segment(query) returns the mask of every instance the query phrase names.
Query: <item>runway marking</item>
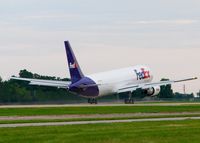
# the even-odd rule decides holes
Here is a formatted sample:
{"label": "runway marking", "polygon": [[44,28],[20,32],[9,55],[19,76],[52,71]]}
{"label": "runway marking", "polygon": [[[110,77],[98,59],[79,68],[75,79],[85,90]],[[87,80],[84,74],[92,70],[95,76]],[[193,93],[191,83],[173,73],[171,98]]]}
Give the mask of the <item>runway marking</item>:
{"label": "runway marking", "polygon": [[108,120],[92,121],[81,121],[65,122],[56,122],[40,123],[27,123],[11,124],[0,124],[0,128],[5,128],[22,127],[29,127],[46,126],[55,126],[72,125],[77,125],[92,124],[109,123],[122,123],[139,122],[156,121],[174,121],[191,120],[200,120],[200,117],[177,117],[175,118],[157,118],[141,119],[135,119],[119,120]]}

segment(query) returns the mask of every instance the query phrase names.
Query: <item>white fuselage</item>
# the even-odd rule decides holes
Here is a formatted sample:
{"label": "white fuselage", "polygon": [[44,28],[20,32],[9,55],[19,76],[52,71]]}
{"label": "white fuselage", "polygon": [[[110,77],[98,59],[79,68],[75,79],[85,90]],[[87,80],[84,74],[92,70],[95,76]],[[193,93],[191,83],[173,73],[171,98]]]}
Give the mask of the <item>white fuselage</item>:
{"label": "white fuselage", "polygon": [[131,67],[114,70],[106,72],[98,73],[86,76],[92,79],[97,85],[98,83],[99,92],[99,96],[109,95],[110,94],[118,92],[119,89],[125,87],[126,87],[129,85],[139,84],[144,83],[151,82],[153,78],[153,76],[148,67],[142,65],[138,65],[138,66]]}

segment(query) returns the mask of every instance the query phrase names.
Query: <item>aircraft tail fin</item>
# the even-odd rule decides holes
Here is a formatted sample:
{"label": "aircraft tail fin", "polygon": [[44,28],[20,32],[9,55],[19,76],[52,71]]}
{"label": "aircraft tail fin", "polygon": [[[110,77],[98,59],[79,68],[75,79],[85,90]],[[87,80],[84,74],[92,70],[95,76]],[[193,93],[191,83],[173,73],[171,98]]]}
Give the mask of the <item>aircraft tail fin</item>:
{"label": "aircraft tail fin", "polygon": [[67,56],[69,70],[71,78],[71,82],[74,83],[78,81],[84,77],[83,72],[82,74],[81,68],[80,68],[75,56],[73,51],[70,45],[69,41],[64,41],[65,45],[65,48]]}

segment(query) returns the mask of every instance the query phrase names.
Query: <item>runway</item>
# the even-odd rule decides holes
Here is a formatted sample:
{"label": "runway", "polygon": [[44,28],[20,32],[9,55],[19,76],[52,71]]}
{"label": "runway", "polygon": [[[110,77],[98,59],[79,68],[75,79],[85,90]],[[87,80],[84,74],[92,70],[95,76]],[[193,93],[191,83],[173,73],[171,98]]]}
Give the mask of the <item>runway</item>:
{"label": "runway", "polygon": [[200,117],[177,117],[175,118],[156,118],[140,119],[135,119],[119,120],[108,120],[92,121],[80,121],[64,122],[56,122],[40,123],[25,123],[9,124],[0,124],[0,128],[6,128],[23,127],[29,127],[46,126],[55,126],[72,125],[76,125],[93,124],[99,124],[104,123],[102,124],[115,123],[122,123],[139,122],[146,122],[150,121],[148,122],[157,121],[174,121],[191,120],[200,120]]}
{"label": "runway", "polygon": [[72,115],[68,114],[64,115],[44,115],[26,116],[0,116],[0,121],[5,121],[26,120],[48,120],[65,119],[86,119],[84,120],[95,118],[95,119],[110,118],[128,118],[135,117],[139,118],[148,117],[152,117],[150,118],[161,116],[182,116],[186,115],[193,116],[200,116],[200,112],[176,112],[172,113],[122,113],[104,114],[80,114]]}
{"label": "runway", "polygon": [[173,106],[190,105],[200,105],[200,102],[193,103],[189,102],[177,103],[167,103],[163,102],[151,103],[143,103],[137,102],[139,103],[131,104],[115,103],[106,103],[92,104],[92,105],[87,103],[75,104],[65,104],[59,105],[61,104],[57,105],[53,104],[39,105],[0,105],[0,108],[43,108],[47,107],[45,108],[52,107],[90,107],[101,106],[99,107],[104,106]]}

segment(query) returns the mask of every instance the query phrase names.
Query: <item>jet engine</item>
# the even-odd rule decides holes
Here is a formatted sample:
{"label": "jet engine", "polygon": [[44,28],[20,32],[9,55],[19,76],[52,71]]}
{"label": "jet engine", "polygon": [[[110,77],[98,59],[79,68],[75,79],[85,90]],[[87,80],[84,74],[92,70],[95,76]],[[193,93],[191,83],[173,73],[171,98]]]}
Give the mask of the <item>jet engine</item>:
{"label": "jet engine", "polygon": [[156,87],[152,87],[145,90],[145,93],[149,96],[155,96],[159,94],[160,92],[160,86],[154,86]]}

